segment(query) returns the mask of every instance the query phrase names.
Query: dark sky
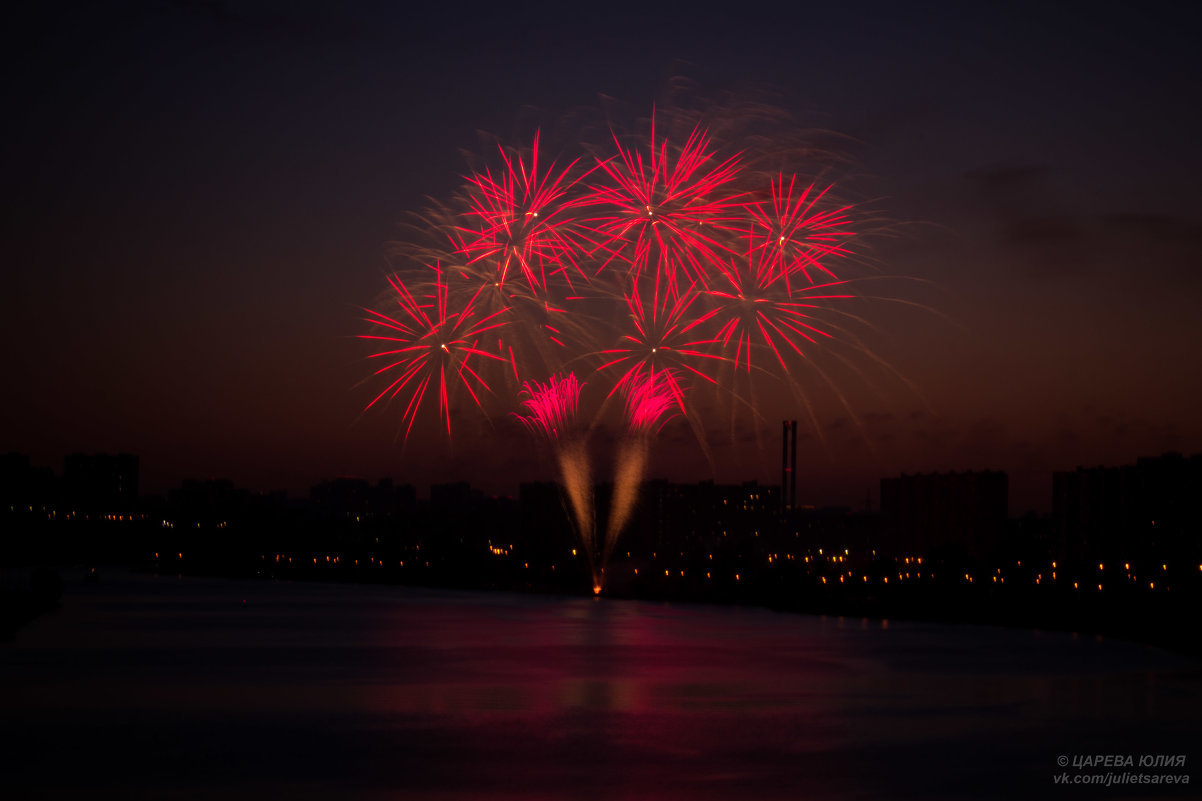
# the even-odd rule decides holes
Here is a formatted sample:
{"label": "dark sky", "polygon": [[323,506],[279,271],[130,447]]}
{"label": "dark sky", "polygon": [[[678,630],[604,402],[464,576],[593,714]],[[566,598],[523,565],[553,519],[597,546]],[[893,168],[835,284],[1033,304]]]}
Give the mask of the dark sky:
{"label": "dark sky", "polygon": [[[427,483],[463,477],[492,491],[513,492],[521,479],[552,477],[551,468],[503,417],[490,425],[467,421],[455,443],[397,442],[400,409],[359,415],[371,395],[360,311],[383,290],[390,249],[408,215],[454,192],[485,132],[505,139],[536,124],[548,129],[609,97],[646,116],[673,77],[685,76],[708,97],[770,96],[802,125],[844,133],[847,186],[890,220],[892,234],[860,238],[892,297],[924,306],[882,302],[869,309],[868,344],[894,368],[847,392],[852,411],[822,407],[818,430],[802,429],[799,497],[804,503],[860,503],[881,476],[907,471],[996,468],[1011,473],[1012,512],[1050,507],[1050,471],[1202,447],[1198,419],[1202,225],[1199,13],[1160,3],[1023,4],[673,3],[661,7],[426,3],[416,11],[400,3],[147,2],[37,5],[7,18],[4,48],[3,223],[5,382],[1,446],[57,468],[68,451],[127,451],[141,455],[144,490],[163,491],[186,477],[227,477],[250,489],[303,491],[319,479],[348,475]],[[664,431],[651,473],[678,480],[776,480],[778,420],[796,410],[772,407],[766,423],[707,441],[713,467],[681,424]]]}

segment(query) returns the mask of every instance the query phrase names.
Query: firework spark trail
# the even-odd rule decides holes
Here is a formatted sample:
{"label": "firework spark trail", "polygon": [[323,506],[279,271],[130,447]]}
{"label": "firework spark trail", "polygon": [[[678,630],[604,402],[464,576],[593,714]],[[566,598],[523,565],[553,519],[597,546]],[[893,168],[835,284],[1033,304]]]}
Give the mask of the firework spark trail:
{"label": "firework spark trail", "polygon": [[595,533],[593,488],[585,444],[575,427],[582,384],[573,373],[562,376],[552,376],[544,385],[530,380],[523,385],[522,394],[527,397],[521,402],[530,414],[526,416],[514,415],[528,430],[549,442],[554,449],[564,488],[575,519],[577,533],[582,545],[596,588],[600,586],[597,564]]}
{"label": "firework spark trail", "polygon": [[666,422],[678,413],[684,413],[683,404],[674,392],[678,385],[672,370],[662,370],[641,375],[626,383],[624,389],[625,407],[629,435],[646,438],[656,435]]}
{"label": "firework spark trail", "polygon": [[597,552],[596,531],[594,512],[594,490],[586,447],[583,439],[578,438],[560,443],[556,450],[557,460],[565,490],[576,518],[578,535],[585,553],[595,592],[599,592],[603,584],[603,566],[599,565],[600,556]]}
{"label": "firework spark trail", "polygon": [[579,397],[583,384],[570,372],[565,376],[552,376],[544,385],[534,381],[526,381],[521,392],[527,397],[521,404],[531,413],[527,416],[516,415],[517,419],[532,432],[540,435],[552,442],[558,441],[567,434],[575,422],[578,410]]}
{"label": "firework spark trail", "polygon": [[480,337],[488,331],[506,326],[508,320],[501,319],[503,310],[479,318],[474,308],[479,290],[456,311],[449,304],[449,294],[442,270],[434,266],[436,277],[432,294],[423,304],[396,275],[388,279],[403,314],[392,317],[368,308],[366,321],[390,333],[359,335],[363,339],[389,343],[387,349],[371,354],[370,358],[395,360],[376,370],[376,375],[392,372],[400,374],[364,408],[369,409],[386,396],[390,401],[408,389],[409,397],[402,420],[407,422],[405,433],[407,439],[427,391],[433,382],[437,386],[440,416],[444,417],[448,436],[451,432],[451,396],[456,386],[463,386],[478,407],[482,404],[473,383],[490,392],[488,385],[469,362],[473,356],[491,360],[499,358],[478,347]]}
{"label": "firework spark trail", "polygon": [[650,445],[646,437],[628,437],[619,444],[616,464],[612,500],[600,562],[601,585],[604,586],[604,578],[609,559],[614,550],[619,537],[629,520],[637,501],[639,489],[645,472]]}

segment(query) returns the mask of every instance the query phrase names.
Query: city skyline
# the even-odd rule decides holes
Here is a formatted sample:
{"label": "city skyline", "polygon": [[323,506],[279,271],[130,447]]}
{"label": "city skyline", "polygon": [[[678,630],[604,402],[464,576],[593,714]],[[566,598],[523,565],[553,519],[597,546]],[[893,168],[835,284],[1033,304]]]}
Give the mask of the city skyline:
{"label": "city skyline", "polygon": [[[20,505],[22,492],[31,492],[29,500],[74,501],[93,496],[106,497],[131,509],[139,501],[161,501],[183,490],[218,485],[236,493],[308,501],[338,485],[358,485],[412,493],[413,502],[435,502],[439,491],[464,489],[480,499],[515,500],[528,486],[556,486],[565,493],[563,483],[554,476],[519,482],[510,492],[495,492],[461,478],[446,481],[402,482],[391,476],[327,476],[300,490],[282,487],[268,488],[245,486],[224,475],[188,476],[174,486],[146,488],[139,483],[144,468],[137,453],[68,453],[59,461],[61,469],[32,460],[27,453],[9,452],[3,454],[6,491]],[[968,479],[1000,477],[1004,490],[1002,494],[1006,516],[1013,520],[1034,514],[1046,519],[1059,510],[1051,503],[1045,511],[1013,507],[1009,491],[1010,478],[1005,471],[972,469],[894,474],[879,477],[858,503],[840,503],[819,498],[798,501],[790,481],[795,471],[787,461],[792,452],[788,446],[797,421],[784,421],[782,462],[777,482],[746,479],[723,482],[707,479],[691,482],[674,481],[663,476],[645,475],[639,484],[721,488],[756,487],[778,494],[782,518],[792,511],[843,510],[851,514],[880,512],[882,496],[887,486],[915,479]],[[1186,454],[1170,451],[1119,464],[1080,465],[1048,475],[1047,489],[1057,505],[1068,482],[1082,480],[1081,476],[1111,476],[1110,481],[1121,481],[1120,475],[1154,465],[1190,465],[1202,459],[1202,453]],[[1175,483],[1161,487],[1161,493],[1180,493],[1183,487]],[[593,487],[613,487],[613,478],[599,477]],[[1118,504],[1123,502],[1120,492],[1110,502]]]}

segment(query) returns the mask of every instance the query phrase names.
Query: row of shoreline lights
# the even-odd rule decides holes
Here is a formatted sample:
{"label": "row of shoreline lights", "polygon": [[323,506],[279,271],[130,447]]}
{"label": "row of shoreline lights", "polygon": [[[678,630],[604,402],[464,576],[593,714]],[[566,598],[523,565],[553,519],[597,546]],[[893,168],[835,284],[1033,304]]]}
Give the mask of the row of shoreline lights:
{"label": "row of shoreline lights", "polygon": [[[511,544],[508,549],[489,545],[490,553],[500,556],[508,556],[516,547]],[[923,557],[895,557],[894,561],[902,561],[906,564],[914,563],[921,566]],[[833,563],[837,562],[842,563],[850,553],[846,548],[843,555],[833,555],[826,558]],[[994,583],[1006,583],[1001,568],[996,568],[996,575],[991,577]],[[340,556],[325,555],[324,562],[332,564],[340,564]],[[1127,571],[1127,578],[1133,582],[1139,579],[1130,573],[1130,563],[1125,561],[1123,569]],[[854,578],[854,572],[850,570],[838,576],[840,583],[844,583],[846,578]],[[374,556],[369,558],[369,563],[382,567],[386,564],[383,559],[377,560]],[[898,580],[911,579],[911,572],[898,572]],[[1052,580],[1057,580],[1057,561],[1052,561]],[[779,553],[768,557],[769,565],[781,560]],[[964,579],[969,583],[974,583],[974,576],[965,572]],[[274,561],[279,564],[284,554],[274,554]],[[1098,565],[1098,572],[1105,572],[1105,563],[1101,561]],[[1035,583],[1040,585],[1043,577],[1042,573],[1036,575]],[[862,574],[861,578],[864,583],[871,581],[868,574]],[[1167,563],[1161,563],[1161,570],[1166,573],[1168,569]],[[1080,589],[1080,581],[1073,581],[1074,589]],[[1155,589],[1155,581],[1149,581],[1149,589]],[[576,548],[571,550],[573,558],[579,555]],[[312,557],[313,564],[320,564],[318,557]],[[741,580],[741,573],[734,573],[735,580]],[[183,560],[183,552],[177,552],[177,559]],[[786,554],[786,560],[794,560],[793,554]],[[155,560],[160,560],[160,552],[154,552]],[[1097,583],[1097,588],[1100,592],[1104,588],[1102,583]],[[398,560],[398,567],[404,567],[404,560]],[[883,583],[888,584],[889,576],[883,576]],[[806,555],[803,560],[808,564],[811,557]],[[921,579],[923,574],[919,571],[914,577]],[[935,573],[928,573],[928,578],[935,579]],[[821,576],[821,582],[826,585],[826,576]],[[679,570],[679,576],[685,576],[685,570]],[[293,563],[293,557],[287,556],[288,563]],[[666,569],[665,576],[671,576],[671,571]],[[712,578],[712,573],[706,572],[706,578]],[[354,564],[358,567],[360,560],[355,559]],[[1020,567],[1023,561],[1019,560],[1015,563]],[[1165,584],[1164,589],[1169,592],[1170,587]],[[260,559],[266,560],[267,556],[263,554]],[[1202,563],[1197,566],[1202,573]],[[712,561],[713,555],[709,553],[708,558]],[[823,549],[819,549],[819,554],[823,555]],[[639,574],[636,567],[633,574]],[[523,565],[529,569],[528,562]],[[429,561],[424,564],[429,567]],[[628,551],[626,556],[632,555]]]}

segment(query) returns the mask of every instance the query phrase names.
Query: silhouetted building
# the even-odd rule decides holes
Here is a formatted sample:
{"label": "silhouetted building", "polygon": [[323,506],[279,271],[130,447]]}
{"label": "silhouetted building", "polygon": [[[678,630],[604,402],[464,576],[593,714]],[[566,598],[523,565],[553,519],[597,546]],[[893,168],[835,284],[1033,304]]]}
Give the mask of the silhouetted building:
{"label": "silhouetted building", "polygon": [[461,481],[452,483],[431,485],[430,492],[430,505],[432,509],[448,512],[466,512],[484,499],[481,491],[472,489],[467,482]]}
{"label": "silhouetted building", "polygon": [[633,542],[643,542],[653,550],[679,545],[687,547],[700,546],[710,551],[722,540],[744,542],[774,529],[779,518],[780,490],[774,486],[760,486],[755,480],[736,485],[723,485],[708,481],[695,484],[676,484],[661,480],[646,481],[640,486],[639,496],[627,537]]}
{"label": "silhouetted building", "polygon": [[52,471],[48,468],[36,468],[31,466],[29,456],[18,453],[7,453],[0,456],[0,503],[6,510],[15,511],[23,509],[27,511],[39,511],[53,503],[55,492],[55,483]]}
{"label": "silhouetted building", "polygon": [[1202,517],[1198,502],[1202,495],[1202,453],[1187,458],[1178,453],[1168,453],[1159,457],[1140,458],[1134,466],[1078,468],[1074,471],[1053,473],[1053,516],[1057,553],[1068,561],[1090,561],[1103,557],[1184,556],[1192,557],[1198,552]]}
{"label": "silhouetted building", "polygon": [[236,488],[232,481],[223,479],[197,480],[189,479],[183,481],[180,488],[169,492],[168,503],[170,514],[176,521],[189,525],[199,524],[207,528],[243,518],[249,501],[250,491]]}
{"label": "silhouetted building", "polygon": [[880,542],[880,523],[878,515],[870,512],[855,513],[850,507],[840,506],[808,507],[804,506],[796,509],[783,521],[781,546],[787,550],[800,549],[815,551],[821,549],[839,553],[847,548],[860,553],[866,550],[876,550]]}
{"label": "silhouetted building", "polygon": [[80,513],[96,515],[127,514],[133,512],[137,501],[139,465],[138,457],[128,454],[77,454],[66,456],[63,483],[65,500],[70,508]]}
{"label": "silhouetted building", "polygon": [[883,538],[882,547],[897,554],[964,556],[973,559],[983,559],[999,545],[1006,528],[1008,511],[1008,477],[1003,471],[966,472],[907,475],[881,480],[880,503]]}
{"label": "silhouetted building", "polygon": [[364,479],[343,477],[316,485],[309,491],[317,516],[326,519],[361,520],[392,517],[405,512],[411,512],[416,504],[416,490],[410,485],[395,486],[390,479],[382,479],[374,486]]}

